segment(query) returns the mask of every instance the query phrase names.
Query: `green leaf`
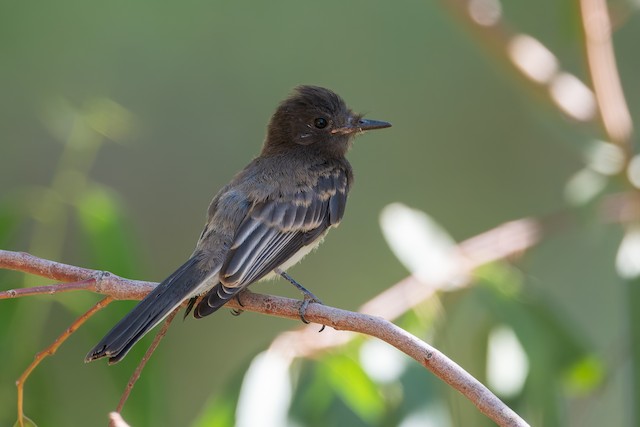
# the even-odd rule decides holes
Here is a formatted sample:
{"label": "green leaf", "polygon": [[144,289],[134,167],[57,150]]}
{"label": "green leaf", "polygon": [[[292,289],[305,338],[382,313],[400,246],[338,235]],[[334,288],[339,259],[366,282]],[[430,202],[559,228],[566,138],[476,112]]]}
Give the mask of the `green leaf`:
{"label": "green leaf", "polygon": [[523,277],[519,271],[503,263],[495,263],[482,269],[480,275],[485,286],[477,287],[476,293],[484,307],[489,307],[492,323],[502,323],[510,326],[516,333],[530,358],[542,364],[549,364],[548,368],[554,370],[560,374],[588,356],[588,346],[580,338],[581,334],[573,329],[570,321],[562,315],[562,310],[554,309],[554,303],[538,296],[523,293]]}
{"label": "green leaf", "polygon": [[351,358],[346,356],[336,356],[325,359],[322,367],[328,380],[336,392],[348,407],[361,418],[370,423],[378,422],[383,414],[385,405],[383,397],[379,391],[377,386],[367,375],[359,364]]}
{"label": "green leaf", "polygon": [[575,396],[585,395],[591,392],[602,383],[604,376],[604,367],[601,360],[593,356],[588,356],[575,363],[566,371],[564,380],[567,391],[571,394]]}
{"label": "green leaf", "polygon": [[501,294],[506,298],[515,298],[521,293],[523,286],[523,277],[520,271],[510,267],[506,263],[493,262],[480,267],[474,271],[474,276],[493,289]]}
{"label": "green leaf", "polygon": [[237,396],[227,393],[211,399],[205,406],[205,408],[201,415],[192,423],[191,427],[226,427],[234,424],[235,417],[236,403]]}

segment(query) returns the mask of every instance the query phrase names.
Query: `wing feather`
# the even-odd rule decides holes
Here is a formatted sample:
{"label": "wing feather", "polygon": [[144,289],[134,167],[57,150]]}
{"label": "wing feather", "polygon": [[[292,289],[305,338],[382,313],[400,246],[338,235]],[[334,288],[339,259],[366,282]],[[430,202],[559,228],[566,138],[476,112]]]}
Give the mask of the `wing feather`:
{"label": "wing feather", "polygon": [[197,317],[206,316],[220,307],[235,294],[250,284],[259,280],[292,257],[304,247],[312,244],[317,240],[332,226],[338,225],[344,213],[351,172],[336,167],[322,175],[313,187],[302,188],[291,194],[279,194],[277,198],[265,200],[254,204],[237,230],[232,244],[220,271],[220,282],[198,304],[194,312]]}

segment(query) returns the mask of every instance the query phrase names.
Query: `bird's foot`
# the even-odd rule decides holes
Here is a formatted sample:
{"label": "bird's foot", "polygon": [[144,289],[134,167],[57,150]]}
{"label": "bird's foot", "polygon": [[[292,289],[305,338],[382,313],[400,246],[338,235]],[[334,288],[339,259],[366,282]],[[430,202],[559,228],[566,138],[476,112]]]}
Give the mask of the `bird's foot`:
{"label": "bird's foot", "polygon": [[[322,301],[312,293],[294,279],[284,271],[278,269],[273,270],[278,274],[295,286],[299,290],[303,293],[303,300],[299,309],[299,313],[301,321],[306,324],[310,323],[305,317],[306,311],[310,303],[315,303],[323,305]],[[319,332],[323,331],[325,327],[323,324]]]}
{"label": "bird's foot", "polygon": [[[231,309],[231,314],[234,316],[238,316],[244,312],[245,311],[241,308],[239,309]],[[235,298],[237,302],[240,307],[244,307],[244,305],[241,300],[240,297],[240,295],[245,291],[242,291],[235,295]]]}
{"label": "bird's foot", "polygon": [[[305,317],[306,311],[310,303],[315,303],[323,305],[322,301],[318,298],[312,293],[306,290],[306,292],[303,291],[304,296],[299,309],[299,315],[302,322],[306,324],[310,323]],[[319,332],[323,331],[325,327],[323,324]]]}

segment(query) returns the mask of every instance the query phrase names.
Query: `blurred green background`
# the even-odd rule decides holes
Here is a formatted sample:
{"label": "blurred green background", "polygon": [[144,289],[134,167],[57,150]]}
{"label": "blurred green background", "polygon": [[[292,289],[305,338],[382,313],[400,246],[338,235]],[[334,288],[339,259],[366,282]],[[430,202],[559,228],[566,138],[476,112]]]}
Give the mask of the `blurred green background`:
{"label": "blurred green background", "polygon": [[[360,137],[349,156],[357,176],[344,222],[318,250],[292,271],[293,276],[330,305],[352,310],[408,274],[386,245],[377,222],[381,209],[396,200],[429,213],[456,239],[464,239],[509,220],[565,210],[565,182],[582,168],[585,146],[603,136],[597,126],[581,126],[563,117],[489,48],[439,2],[422,1],[128,2],[25,2],[5,0],[0,4],[0,247],[140,279],[160,281],[190,254],[204,222],[209,199],[260,150],[266,124],[277,103],[297,84],[316,84],[336,90],[353,109],[392,123],[394,128]],[[506,323],[515,330],[530,359],[531,370],[524,391],[506,401],[534,425],[632,425],[637,395],[632,394],[628,302],[624,282],[616,276],[614,261],[624,230],[618,225],[600,222],[595,204],[577,209],[572,225],[553,234],[513,265],[500,265],[482,276],[473,288],[442,296],[437,307],[408,315],[400,323],[430,341],[480,379],[485,378],[486,336],[493,325]],[[201,321],[176,321],[135,387],[123,415],[133,425],[190,426],[205,413],[224,413],[214,405],[236,397],[243,371],[256,353],[265,349],[279,332],[299,326],[294,322],[248,313],[234,318],[225,309]],[[41,426],[103,425],[150,340],[148,336],[120,365],[83,364],[84,353],[135,303],[117,301],[88,322],[34,372],[26,384],[25,413]],[[412,412],[426,411],[416,425],[425,425],[435,401],[447,415],[437,425],[493,425],[469,403],[414,363],[395,385],[375,388],[370,418],[331,383],[322,385],[322,360],[299,367],[291,418],[299,425],[399,425]],[[0,301],[0,426],[15,422],[15,380],[35,355],[99,298],[86,292]],[[562,67],[588,82],[577,2],[548,0],[534,2],[518,0],[503,4],[504,17],[512,28],[531,34],[558,56]],[[639,16],[632,1],[617,0],[610,5],[626,14],[614,37],[621,78],[634,118],[640,109]],[[0,273],[0,289],[50,283],[15,273]],[[255,286],[253,290],[298,297],[291,287],[279,281]],[[327,358],[358,357],[356,344]],[[326,398],[315,412],[308,386]],[[518,290],[510,294],[499,291],[505,276]],[[586,365],[585,380],[566,379]]]}

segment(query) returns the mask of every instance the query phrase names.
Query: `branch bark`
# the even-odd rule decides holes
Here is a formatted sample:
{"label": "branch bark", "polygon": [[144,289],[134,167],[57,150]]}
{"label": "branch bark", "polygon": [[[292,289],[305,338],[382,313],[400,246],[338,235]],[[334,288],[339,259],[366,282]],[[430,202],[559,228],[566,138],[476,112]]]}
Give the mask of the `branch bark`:
{"label": "branch bark", "polygon": [[[438,350],[387,320],[377,316],[352,312],[324,305],[310,304],[304,316],[311,322],[330,326],[337,330],[351,331],[376,337],[392,345],[418,362],[469,399],[477,408],[500,426],[528,426],[528,424],[477,380],[462,368]],[[142,299],[155,284],[148,282],[126,279],[107,272],[87,269],[43,259],[24,253],[0,250],[0,268],[25,272],[56,280],[77,282],[72,289],[64,288],[65,291],[83,289],[109,296],[114,299]],[[242,308],[233,300],[226,305],[233,308],[297,320],[300,301],[282,297],[245,292],[242,297]],[[20,290],[10,290],[0,293],[0,300],[21,296]],[[66,285],[62,284],[43,288],[41,293],[55,293],[56,286]]]}

